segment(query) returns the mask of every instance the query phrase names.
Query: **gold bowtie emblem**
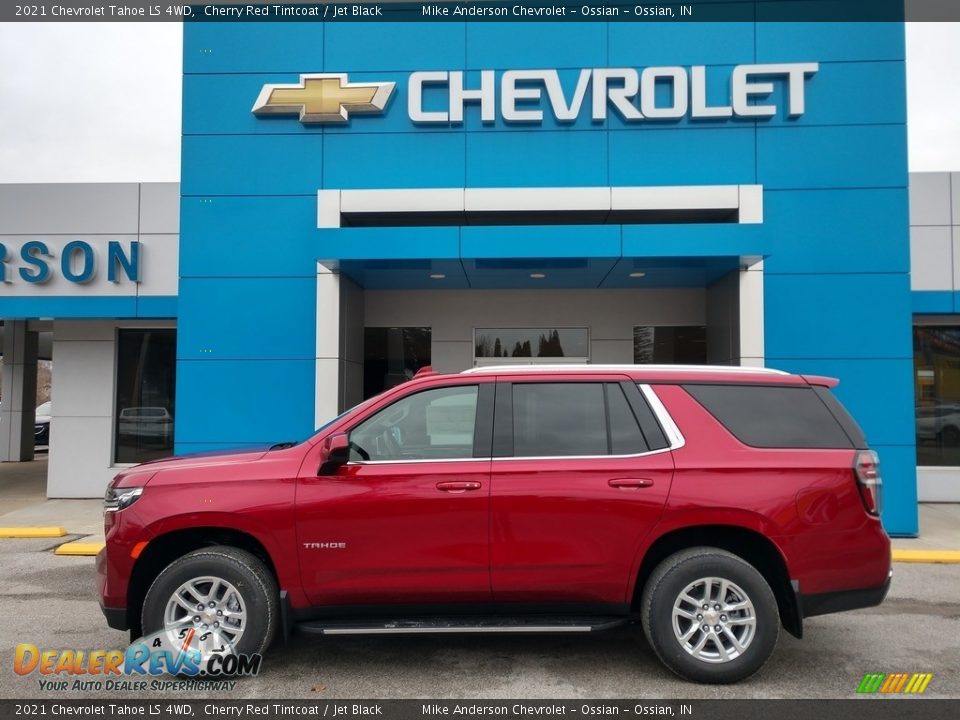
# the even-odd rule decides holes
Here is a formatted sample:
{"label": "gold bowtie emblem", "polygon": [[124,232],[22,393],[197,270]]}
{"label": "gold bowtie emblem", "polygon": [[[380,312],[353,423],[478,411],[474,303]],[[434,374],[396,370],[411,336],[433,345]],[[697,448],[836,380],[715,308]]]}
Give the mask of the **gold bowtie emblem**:
{"label": "gold bowtie emblem", "polygon": [[305,74],[300,76],[300,82],[293,84],[265,84],[251,111],[257,116],[276,115],[298,115],[301,123],[346,123],[350,118],[351,113],[366,114],[382,112],[395,87],[395,82],[349,83],[346,74]]}

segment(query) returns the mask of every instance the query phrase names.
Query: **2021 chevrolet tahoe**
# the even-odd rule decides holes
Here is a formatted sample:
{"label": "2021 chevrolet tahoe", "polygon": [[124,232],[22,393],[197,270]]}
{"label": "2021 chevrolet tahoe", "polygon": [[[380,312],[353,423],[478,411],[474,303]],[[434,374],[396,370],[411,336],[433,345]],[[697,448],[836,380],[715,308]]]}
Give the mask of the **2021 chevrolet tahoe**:
{"label": "2021 chevrolet tahoe", "polygon": [[190,629],[238,652],[260,652],[292,626],[319,633],[502,632],[583,632],[640,621],[650,645],[666,666],[691,681],[738,682],[760,669],[774,650],[780,627],[800,638],[804,617],[879,604],[890,586],[890,545],[879,518],[881,482],[877,458],[856,424],[830,391],[835,379],[727,366],[490,366],[447,376],[425,372],[331,420],[306,441],[224,454],[173,458],[133,467],[117,475],[106,493],[106,546],[97,559],[101,604],[110,626],[137,634],[163,631],[174,642]]}

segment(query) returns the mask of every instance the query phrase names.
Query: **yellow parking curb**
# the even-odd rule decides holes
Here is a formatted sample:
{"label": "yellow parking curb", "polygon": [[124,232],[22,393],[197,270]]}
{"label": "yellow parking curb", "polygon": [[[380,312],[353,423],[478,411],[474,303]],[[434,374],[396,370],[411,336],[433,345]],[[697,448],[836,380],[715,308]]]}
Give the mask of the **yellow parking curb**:
{"label": "yellow parking curb", "polygon": [[894,562],[915,563],[931,563],[960,564],[960,551],[942,550],[898,549],[894,548],[892,551],[892,558]]}
{"label": "yellow parking curb", "polygon": [[50,527],[0,527],[0,538],[49,538],[62,537],[67,535],[67,530],[62,527]]}
{"label": "yellow parking curb", "polygon": [[55,555],[68,556],[94,556],[104,547],[105,543],[101,542],[81,542],[77,541],[63,544],[57,547],[55,551]]}

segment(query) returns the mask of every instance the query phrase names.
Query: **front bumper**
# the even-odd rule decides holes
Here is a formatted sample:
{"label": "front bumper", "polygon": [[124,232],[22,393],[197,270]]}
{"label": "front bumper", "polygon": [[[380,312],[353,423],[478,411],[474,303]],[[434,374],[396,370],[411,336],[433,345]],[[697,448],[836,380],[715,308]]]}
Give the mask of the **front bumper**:
{"label": "front bumper", "polygon": [[106,604],[119,599],[109,592],[109,561],[107,555],[107,548],[103,547],[97,554],[96,561],[97,587],[100,607],[106,618],[109,627],[120,630],[130,629],[127,617],[127,611],[125,607],[117,607]]}
{"label": "front bumper", "polygon": [[129,630],[129,625],[127,618],[127,612],[126,608],[110,608],[101,605],[101,609],[105,617],[109,627],[118,630]]}

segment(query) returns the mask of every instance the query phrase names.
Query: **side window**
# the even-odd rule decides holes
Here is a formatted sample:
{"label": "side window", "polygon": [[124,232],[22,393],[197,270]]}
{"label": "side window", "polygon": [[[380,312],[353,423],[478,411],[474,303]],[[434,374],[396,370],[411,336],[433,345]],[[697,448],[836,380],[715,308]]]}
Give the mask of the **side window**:
{"label": "side window", "polygon": [[512,391],[514,456],[522,457],[595,455],[608,455],[607,430],[604,402],[604,388],[602,383],[515,383]]}
{"label": "side window", "polygon": [[715,417],[729,432],[746,445],[764,448],[851,448],[855,446],[836,418],[813,389],[805,386],[713,385],[683,385],[684,389]]}
{"label": "side window", "polygon": [[646,452],[648,448],[636,419],[629,405],[622,389],[618,384],[610,383],[606,385],[610,434],[610,453],[614,455],[636,454]]}
{"label": "side window", "polygon": [[362,422],[350,432],[351,461],[404,461],[472,458],[479,386],[471,385],[432,389],[404,397]]}
{"label": "side window", "polygon": [[[513,417],[513,457],[632,455],[668,446],[645,402],[642,407],[650,416],[651,429],[643,430],[619,383],[546,383],[514,384],[512,397]],[[654,436],[652,441],[647,432]]]}

